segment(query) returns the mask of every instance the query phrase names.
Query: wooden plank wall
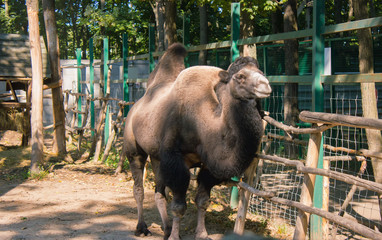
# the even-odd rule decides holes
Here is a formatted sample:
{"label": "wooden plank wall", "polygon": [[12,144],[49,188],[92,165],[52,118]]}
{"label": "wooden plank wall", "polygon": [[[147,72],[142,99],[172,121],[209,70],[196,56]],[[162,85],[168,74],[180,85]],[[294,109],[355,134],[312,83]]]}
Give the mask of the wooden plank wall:
{"label": "wooden plank wall", "polygon": [[[31,62],[30,49],[30,45],[28,36],[24,35],[14,34],[0,34],[0,77],[9,77],[10,79],[19,78],[32,78]],[[43,77],[50,77],[50,71],[47,51],[45,46],[44,39],[41,37],[42,60],[43,64]]]}

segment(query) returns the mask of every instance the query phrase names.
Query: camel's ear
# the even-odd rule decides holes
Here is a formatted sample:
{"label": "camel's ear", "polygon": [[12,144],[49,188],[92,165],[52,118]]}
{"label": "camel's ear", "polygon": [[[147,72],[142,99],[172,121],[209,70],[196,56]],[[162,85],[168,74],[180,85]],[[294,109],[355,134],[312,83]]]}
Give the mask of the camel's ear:
{"label": "camel's ear", "polygon": [[236,81],[238,83],[243,83],[245,82],[247,77],[246,76],[246,75],[241,72],[239,72],[235,74],[232,76],[232,79]]}
{"label": "camel's ear", "polygon": [[220,82],[227,83],[229,82],[229,73],[226,71],[223,70],[219,72]]}

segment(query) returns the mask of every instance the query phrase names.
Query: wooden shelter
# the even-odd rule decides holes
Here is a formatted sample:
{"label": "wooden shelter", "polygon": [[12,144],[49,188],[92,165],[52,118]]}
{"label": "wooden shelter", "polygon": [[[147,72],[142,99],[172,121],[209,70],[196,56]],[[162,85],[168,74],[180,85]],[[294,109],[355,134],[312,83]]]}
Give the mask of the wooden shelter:
{"label": "wooden shelter", "polygon": [[[23,129],[16,129],[22,131],[23,135],[23,145],[27,144],[30,133],[30,120],[31,98],[31,89],[32,72],[29,37],[27,35],[11,34],[0,34],[0,81],[6,82],[6,92],[0,92],[0,110],[4,111],[4,109],[7,111],[12,110],[12,112],[18,111],[24,113]],[[43,38],[41,37],[42,60],[43,64],[43,72],[44,82],[46,83],[50,81],[50,70],[47,52]],[[25,90],[25,99],[21,100],[14,90]],[[8,130],[6,126],[10,126],[10,124],[0,124],[0,130]]]}

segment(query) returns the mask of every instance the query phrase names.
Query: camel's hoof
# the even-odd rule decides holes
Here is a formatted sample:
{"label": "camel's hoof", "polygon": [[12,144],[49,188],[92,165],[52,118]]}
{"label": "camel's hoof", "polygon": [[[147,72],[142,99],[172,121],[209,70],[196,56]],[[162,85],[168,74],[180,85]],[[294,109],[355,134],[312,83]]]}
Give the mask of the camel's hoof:
{"label": "camel's hoof", "polygon": [[170,240],[181,240],[181,238],[179,237],[171,237],[171,236],[167,239]]}
{"label": "camel's hoof", "polygon": [[195,240],[210,240],[212,239],[208,237],[208,234],[205,230],[204,232],[196,233]]}
{"label": "camel's hoof", "polygon": [[140,237],[147,236],[152,236],[152,234],[148,229],[146,224],[144,223],[138,223],[135,233],[135,236],[142,236]]}
{"label": "camel's hoof", "polygon": [[168,240],[171,234],[172,228],[173,227],[168,227],[164,229],[164,240]]}

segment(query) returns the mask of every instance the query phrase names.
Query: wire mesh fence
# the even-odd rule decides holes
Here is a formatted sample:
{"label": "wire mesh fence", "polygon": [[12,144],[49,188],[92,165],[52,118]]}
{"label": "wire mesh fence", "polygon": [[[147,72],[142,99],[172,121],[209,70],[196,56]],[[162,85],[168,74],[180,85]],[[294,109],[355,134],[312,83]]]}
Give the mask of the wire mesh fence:
{"label": "wire mesh fence", "polygon": [[[353,152],[368,148],[365,129],[338,126],[324,132],[323,138],[324,152],[324,161],[330,161],[329,167],[332,170],[360,177],[374,181],[371,159],[365,158],[366,168],[362,170],[363,163]],[[329,195],[329,211],[338,213],[347,198],[351,199],[350,204],[345,207],[345,217],[354,219],[371,228],[380,227],[380,216],[377,196],[374,192],[363,189],[357,188],[353,195],[349,195],[353,186],[337,180],[330,180],[328,187]],[[261,170],[261,176],[254,186],[260,190],[275,192],[277,197],[299,202],[304,174],[297,172],[295,168],[265,160],[258,165]],[[278,156],[291,159],[297,159],[304,162],[306,158],[309,135],[299,135],[290,140],[290,136],[283,131],[269,124],[265,131],[266,141],[261,144],[265,154]],[[362,101],[360,87],[355,85],[348,86],[342,85],[332,86],[327,84],[324,88],[324,105],[325,112],[356,116],[362,116]],[[289,225],[295,225],[297,214],[296,208],[273,203],[261,197],[252,196],[249,208],[249,212],[260,215],[270,219],[277,218],[284,219]],[[280,122],[284,122],[284,100],[289,96],[284,96],[284,85],[274,85],[272,95],[263,101],[263,108],[270,113],[271,117]],[[299,85],[298,96],[298,107],[300,111],[311,110],[312,102],[311,85]],[[128,84],[130,101],[136,102],[145,92],[145,83],[139,82],[132,82]],[[361,239],[362,237],[342,227],[329,226],[333,234],[339,235],[338,239]],[[212,52],[209,54],[211,63],[214,59],[224,65],[229,57],[226,51]],[[121,82],[111,83],[111,97],[123,100],[123,92]],[[114,120],[118,109],[117,102],[109,101],[110,111]],[[89,88],[88,83],[83,83],[83,88],[89,95]],[[377,101],[380,115],[382,114],[382,101]],[[378,95],[382,95],[382,86],[377,84]],[[297,123],[298,127],[307,127],[309,124]],[[190,56],[192,61],[196,62],[196,56]],[[96,108],[96,117],[99,110],[99,104]]]}
{"label": "wire mesh fence", "polygon": [[[356,152],[362,149],[368,149],[365,129],[338,126],[324,132],[323,136],[324,156],[324,161],[329,161],[329,169],[374,181],[372,164],[370,158],[358,158]],[[380,213],[377,194],[368,190],[357,188],[338,180],[330,180],[328,185],[329,199],[329,212],[339,213],[342,207],[345,212],[344,216],[355,220],[373,229],[380,226]],[[275,192],[278,197],[296,201],[300,200],[301,187],[303,180],[303,174],[296,172],[295,168],[268,161],[265,161],[258,166],[262,168],[260,182],[254,184],[257,189]],[[359,86],[325,86],[325,112],[335,113],[354,116],[362,116],[362,100]],[[309,136],[300,135],[293,142],[287,141],[286,134],[281,130],[268,125],[265,132],[267,141],[261,145],[266,154],[288,158],[292,158],[286,148],[293,145],[297,151],[293,158],[303,161],[306,157]],[[252,196],[248,212],[265,216],[267,218],[280,218],[294,226],[298,211],[294,208],[272,203],[260,197]],[[283,123],[283,102],[284,98],[283,86],[273,86],[274,91],[271,97],[264,102],[263,106],[270,112],[270,116],[278,121]],[[345,228],[329,225],[330,235],[337,235],[337,239],[362,239],[361,236]],[[299,86],[299,110],[310,110],[311,100],[310,86]],[[343,206],[347,198],[351,201],[347,206]],[[377,85],[378,92],[381,93],[382,87]],[[381,102],[378,100],[378,109],[381,109]],[[304,128],[304,123],[299,125]]]}

